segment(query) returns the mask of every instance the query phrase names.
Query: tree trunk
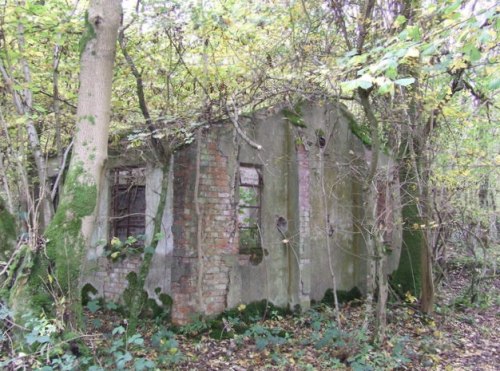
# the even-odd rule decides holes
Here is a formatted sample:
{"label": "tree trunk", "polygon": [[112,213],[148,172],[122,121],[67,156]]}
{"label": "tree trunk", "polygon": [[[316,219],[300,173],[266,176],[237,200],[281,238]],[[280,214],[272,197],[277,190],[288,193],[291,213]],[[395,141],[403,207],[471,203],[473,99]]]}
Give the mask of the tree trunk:
{"label": "tree trunk", "polygon": [[365,201],[365,225],[363,229],[368,258],[366,314],[365,312],[365,328],[372,316],[373,308],[373,301],[375,292],[377,288],[376,328],[376,340],[381,342],[385,340],[386,326],[386,308],[388,292],[388,282],[386,268],[387,257],[384,251],[383,242],[383,230],[379,219],[385,210],[378,210],[377,203],[378,205],[379,189],[378,182],[380,141],[378,130],[378,120],[373,111],[369,98],[370,93],[362,89],[358,89],[358,95],[365,114],[370,126],[372,146],[369,172],[367,176],[364,180],[363,188]]}
{"label": "tree trunk", "polygon": [[79,281],[84,268],[85,253],[91,242],[99,190],[104,174],[104,167],[107,156],[108,138],[111,104],[111,90],[117,35],[121,19],[121,0],[92,0],[85,23],[85,31],[81,40],[81,60],[80,83],[73,153],[58,210],[46,232],[47,245],[46,257],[39,255],[29,280],[30,286],[37,289],[39,297],[42,287],[48,287],[39,299],[39,305],[47,304],[51,296],[63,295],[65,300],[57,301],[56,313],[62,316],[65,322],[71,326],[79,327],[81,318],[81,303]]}
{"label": "tree trunk", "polygon": [[[46,161],[41,149],[39,136],[34,123],[31,117],[33,102],[33,94],[30,87],[32,83],[30,67],[24,55],[25,51],[25,46],[24,25],[20,20],[17,26],[17,38],[18,52],[20,56],[18,63],[21,68],[22,74],[26,87],[19,91],[13,89],[15,78],[12,74],[12,67],[8,63],[5,67],[0,59],[0,71],[7,89],[11,95],[17,112],[20,116],[25,118],[25,124],[28,137],[28,142],[32,151],[38,178],[40,212],[33,215],[33,228],[35,232],[43,231],[51,220],[54,212],[52,201],[50,197],[50,185],[47,172],[47,166]],[[25,1],[21,1],[16,5],[25,6]],[[35,204],[33,209],[39,208]]]}
{"label": "tree trunk", "polygon": [[432,220],[431,201],[430,202],[429,185],[430,181],[429,179],[430,165],[425,153],[422,153],[419,158],[420,166],[420,180],[421,184],[419,185],[420,205],[420,214],[425,230],[423,234],[421,249],[421,281],[422,285],[421,290],[421,309],[424,313],[429,314],[433,313],[434,301],[434,289],[433,266],[434,261],[431,240],[431,236],[432,232],[429,226],[430,221]]}

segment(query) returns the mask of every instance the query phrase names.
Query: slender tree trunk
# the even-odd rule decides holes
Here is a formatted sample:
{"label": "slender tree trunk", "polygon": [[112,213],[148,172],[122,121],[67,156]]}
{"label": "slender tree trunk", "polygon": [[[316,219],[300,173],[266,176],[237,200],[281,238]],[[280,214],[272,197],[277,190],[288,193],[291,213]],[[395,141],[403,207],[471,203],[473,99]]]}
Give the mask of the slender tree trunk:
{"label": "slender tree trunk", "polygon": [[434,289],[433,266],[434,260],[431,241],[432,232],[428,225],[432,219],[431,202],[430,200],[429,187],[430,180],[428,175],[430,165],[425,153],[420,155],[420,178],[419,193],[420,197],[419,204],[420,214],[422,222],[425,227],[421,241],[421,299],[421,309],[424,313],[429,314],[433,313],[434,301]]}
{"label": "slender tree trunk", "polygon": [[111,104],[111,90],[117,35],[121,19],[121,0],[91,0],[89,9],[81,42],[82,47],[80,79],[80,84],[73,152],[60,203],[56,214],[46,233],[47,243],[46,256],[39,255],[29,281],[31,287],[39,290],[44,287],[48,288],[44,301],[50,300],[50,296],[61,295],[65,297],[65,301],[58,301],[59,306],[56,310],[70,326],[79,327],[81,319],[80,277],[84,270],[85,253],[90,244],[94,226],[98,194],[104,174],[104,168],[107,157],[108,138]]}
{"label": "slender tree trunk", "polygon": [[[376,288],[378,289],[377,294],[376,321],[376,337],[379,342],[385,340],[386,320],[386,307],[388,291],[388,284],[387,275],[385,267],[387,258],[383,246],[383,231],[380,226],[379,215],[379,211],[377,207],[377,202],[379,195],[378,180],[380,142],[378,130],[378,120],[373,111],[369,98],[370,93],[362,89],[358,89],[358,95],[365,114],[370,125],[372,146],[369,172],[364,181],[363,188],[365,196],[365,222],[363,228],[368,257],[367,292],[365,326],[366,327],[373,311],[373,300]],[[379,210],[382,215],[384,210]]]}
{"label": "slender tree trunk", "polygon": [[[18,51],[20,55],[18,64],[19,63],[26,88],[18,92],[13,88],[14,84],[13,76],[11,75],[12,69],[8,63],[5,67],[0,59],[0,70],[5,84],[12,97],[14,105],[18,114],[25,118],[25,126],[28,137],[28,141],[35,162],[38,179],[39,189],[39,201],[41,208],[41,213],[33,216],[33,220],[35,229],[43,231],[51,220],[53,216],[53,205],[50,196],[50,186],[47,171],[47,166],[45,158],[41,150],[39,136],[34,123],[31,117],[33,102],[33,96],[30,85],[32,84],[30,67],[24,55],[25,51],[24,25],[20,21],[17,26],[17,41]],[[20,6],[25,6],[25,1],[20,1],[16,4]],[[38,216],[42,216],[40,224],[38,221]]]}
{"label": "slender tree trunk", "polygon": [[[324,175],[325,165],[324,151],[320,148],[319,159],[320,163],[319,172],[321,191],[321,198],[323,209],[323,216],[324,228],[323,232],[326,243],[325,247],[328,255],[328,261],[330,274],[332,282],[332,289],[335,307],[335,319],[338,327],[341,328],[340,311],[337,290],[337,279],[334,267],[333,254],[331,246],[331,237],[329,232],[331,227],[329,219],[329,208]],[[297,258],[297,264],[299,264],[299,260]]]}

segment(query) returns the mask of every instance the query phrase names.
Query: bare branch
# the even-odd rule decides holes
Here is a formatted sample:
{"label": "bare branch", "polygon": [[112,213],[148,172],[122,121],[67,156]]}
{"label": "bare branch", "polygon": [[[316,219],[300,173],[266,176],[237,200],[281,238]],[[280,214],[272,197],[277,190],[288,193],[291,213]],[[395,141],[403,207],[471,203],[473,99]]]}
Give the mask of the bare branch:
{"label": "bare branch", "polygon": [[244,131],[243,131],[239,125],[238,120],[238,112],[234,99],[231,98],[231,104],[233,107],[233,113],[232,115],[226,103],[226,109],[228,116],[230,119],[237,132],[243,140],[253,148],[259,150],[263,149],[261,145],[256,143],[248,137]]}
{"label": "bare branch", "polygon": [[64,171],[69,153],[73,145],[74,141],[71,141],[64,153],[61,165],[56,179],[51,192],[51,200],[54,201],[56,196],[60,181],[64,172]]}

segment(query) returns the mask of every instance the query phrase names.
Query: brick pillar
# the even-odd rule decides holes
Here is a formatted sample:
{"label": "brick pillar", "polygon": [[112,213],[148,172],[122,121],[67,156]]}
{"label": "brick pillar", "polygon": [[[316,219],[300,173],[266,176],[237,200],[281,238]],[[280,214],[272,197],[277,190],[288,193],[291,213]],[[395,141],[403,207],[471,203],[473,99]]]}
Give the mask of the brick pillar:
{"label": "brick pillar", "polygon": [[192,315],[196,312],[196,288],[197,266],[196,239],[196,224],[195,211],[193,203],[194,197],[194,186],[196,170],[196,146],[189,146],[177,152],[174,158],[173,207],[173,221],[172,230],[174,242],[171,285],[173,303],[172,312],[172,322],[179,324],[187,323]]}
{"label": "brick pillar", "polygon": [[210,315],[222,312],[226,307],[231,261],[231,257],[237,256],[238,252],[234,237],[236,225],[234,219],[236,206],[230,196],[234,194],[231,190],[235,175],[229,173],[228,156],[221,151],[218,145],[220,132],[220,128],[212,127],[210,131],[204,134],[201,146],[199,188],[198,200],[201,214],[201,242],[203,253],[203,269],[202,280],[203,308],[199,308],[199,301],[197,286],[199,270],[197,244],[197,231],[198,221],[196,220],[194,187],[196,174],[196,145],[189,146],[178,153],[174,161],[174,261],[172,269],[173,321],[180,324],[188,322],[195,313]]}

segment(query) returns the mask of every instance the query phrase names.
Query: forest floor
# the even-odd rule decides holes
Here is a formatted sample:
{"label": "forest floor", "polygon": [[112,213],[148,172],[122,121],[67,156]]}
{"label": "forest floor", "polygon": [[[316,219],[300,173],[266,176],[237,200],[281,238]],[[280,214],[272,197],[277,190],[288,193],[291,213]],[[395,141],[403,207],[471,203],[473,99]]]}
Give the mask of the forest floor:
{"label": "forest floor", "polygon": [[[334,312],[330,307],[323,305],[300,315],[283,315],[275,310],[270,310],[265,321],[257,321],[249,327],[242,334],[227,338],[241,323],[237,315],[223,318],[223,330],[216,335],[208,329],[206,322],[198,321],[179,329],[174,333],[165,330],[157,332],[161,326],[143,327],[141,332],[145,342],[143,347],[136,351],[135,356],[153,360],[160,369],[189,370],[329,370],[333,369],[362,370],[396,369],[407,370],[500,370],[500,279],[494,275],[477,287],[479,293],[471,303],[469,292],[471,282],[470,267],[458,264],[449,269],[446,278],[440,283],[437,294],[436,312],[430,317],[422,316],[411,302],[415,298],[390,304],[388,310],[387,340],[376,346],[369,341],[370,330],[362,330],[365,308],[361,303],[352,303],[343,305],[340,312],[341,330],[335,324]],[[100,318],[110,332],[115,324],[110,317]],[[90,317],[100,317],[98,311]]]}
{"label": "forest floor", "polygon": [[[127,335],[127,322],[119,305],[93,300],[85,306],[86,330],[84,334],[67,332],[64,339],[56,335],[61,332],[54,320],[29,316],[24,333],[26,347],[13,349],[12,332],[0,332],[0,368],[8,370],[72,370],[77,369],[97,371],[112,370],[222,370],[227,371],[276,370],[294,371],[305,370],[500,370],[500,276],[491,268],[481,274],[482,280],[472,280],[480,272],[471,259],[463,259],[447,265],[447,271],[437,288],[435,310],[432,316],[424,316],[418,310],[416,299],[408,294],[404,300],[393,297],[387,308],[387,324],[385,341],[373,342],[373,327],[364,328],[366,308],[363,302],[357,300],[342,304],[340,311],[340,327],[337,323],[335,312],[329,304],[319,304],[302,314],[292,314],[265,303],[242,305],[211,320],[198,319],[185,326],[174,328],[165,320],[142,320],[136,333]],[[0,318],[9,320],[8,313],[0,305]]]}

